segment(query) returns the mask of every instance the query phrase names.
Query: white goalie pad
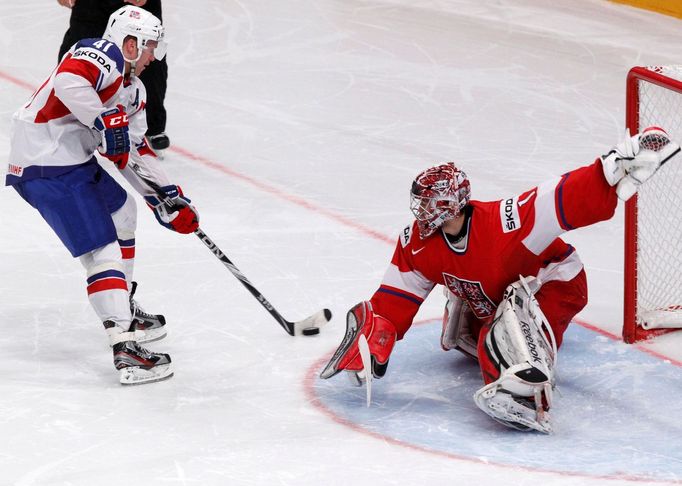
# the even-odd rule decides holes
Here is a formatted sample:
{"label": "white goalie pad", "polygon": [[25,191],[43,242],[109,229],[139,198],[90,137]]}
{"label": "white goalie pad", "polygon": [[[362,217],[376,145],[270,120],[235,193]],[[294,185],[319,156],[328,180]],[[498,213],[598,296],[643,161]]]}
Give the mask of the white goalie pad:
{"label": "white goalie pad", "polygon": [[[537,397],[532,400],[528,397],[517,396],[505,390],[503,386],[496,382],[485,386],[476,392],[474,398],[478,407],[498,422],[508,427],[523,431],[534,430],[548,434],[553,431],[549,413],[541,404],[543,392],[538,389]],[[547,393],[551,395],[551,386],[546,383]]]}
{"label": "white goalie pad", "polygon": [[552,392],[555,382],[555,372],[557,349],[552,329],[533,295],[532,286],[538,287],[537,282],[529,281],[521,277],[521,280],[509,286],[505,291],[502,303],[498,307],[493,324],[485,340],[486,354],[500,372],[499,379],[479,389],[474,395],[475,404],[487,414],[504,425],[521,430],[531,429],[546,433],[552,430],[548,412],[552,399]]}
{"label": "white goalie pad", "polygon": [[478,359],[477,348],[477,337],[472,334],[472,329],[471,322],[475,317],[468,304],[454,294],[446,288],[444,288],[444,293],[448,300],[446,304],[443,320],[443,325],[441,337],[441,348],[446,351],[453,349],[458,350],[474,359]]}

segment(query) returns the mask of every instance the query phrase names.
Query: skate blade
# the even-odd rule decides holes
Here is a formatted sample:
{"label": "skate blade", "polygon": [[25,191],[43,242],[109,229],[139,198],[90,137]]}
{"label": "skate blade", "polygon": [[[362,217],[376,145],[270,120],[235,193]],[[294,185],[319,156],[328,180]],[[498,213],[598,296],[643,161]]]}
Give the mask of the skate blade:
{"label": "skate blade", "polygon": [[167,335],[165,328],[156,328],[158,329],[142,330],[135,330],[136,340],[139,344],[143,344],[158,341],[166,337]]}
{"label": "skate blade", "polygon": [[120,371],[120,383],[123,385],[137,385],[157,382],[171,378],[174,374],[170,363],[165,365],[160,365],[150,369],[146,369],[139,367],[129,367],[125,368]]}

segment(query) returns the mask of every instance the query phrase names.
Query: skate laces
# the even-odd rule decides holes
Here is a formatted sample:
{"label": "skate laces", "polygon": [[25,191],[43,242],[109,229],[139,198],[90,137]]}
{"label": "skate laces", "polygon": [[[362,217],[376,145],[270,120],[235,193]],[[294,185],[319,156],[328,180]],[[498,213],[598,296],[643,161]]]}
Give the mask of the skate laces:
{"label": "skate laces", "polygon": [[148,319],[152,319],[156,317],[155,315],[147,312],[133,299],[131,297],[131,301],[132,313],[134,317],[138,317]]}
{"label": "skate laces", "polygon": [[147,312],[140,306],[134,298],[135,293],[137,288],[137,282],[133,281],[131,290],[129,298],[131,310],[131,314],[135,317],[146,319],[153,319],[157,317],[155,315]]}
{"label": "skate laces", "polygon": [[143,347],[136,343],[135,346],[135,347],[138,352],[146,357],[151,357],[153,353],[148,350],[148,349]]}
{"label": "skate laces", "polygon": [[152,355],[154,353],[152,353],[147,349],[140,345],[135,341],[130,341],[126,343],[129,344],[125,347],[139,355],[144,355],[142,356],[148,357]]}

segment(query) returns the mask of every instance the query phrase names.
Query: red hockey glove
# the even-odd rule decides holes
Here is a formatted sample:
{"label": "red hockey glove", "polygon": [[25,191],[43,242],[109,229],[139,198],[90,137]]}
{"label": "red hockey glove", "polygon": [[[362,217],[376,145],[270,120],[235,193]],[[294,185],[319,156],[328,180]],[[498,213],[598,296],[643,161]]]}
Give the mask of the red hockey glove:
{"label": "red hockey glove", "polygon": [[370,302],[364,301],[351,308],[347,315],[347,329],[343,340],[334,354],[319,376],[324,379],[330,378],[342,370],[349,371],[362,381],[365,376],[361,373],[364,369],[358,345],[359,336],[364,334],[368,343],[371,359],[372,375],[376,378],[382,378],[386,372],[389,358],[397,337],[395,326],[388,320],[374,313],[371,306]]}
{"label": "red hockey glove", "polygon": [[186,234],[193,233],[199,226],[199,215],[195,207],[190,204],[191,200],[185,197],[180,187],[173,185],[160,188],[166,200],[170,200],[170,204],[156,196],[146,196],[145,199],[148,205],[153,211],[158,222],[163,226],[179,233]]}
{"label": "red hockey glove", "polygon": [[108,109],[103,112],[95,119],[93,124],[94,128],[100,132],[101,136],[101,142],[99,148],[99,152],[105,157],[109,159],[117,165],[119,169],[123,169],[127,163],[131,146],[129,136],[128,117],[123,106],[119,104],[114,108]]}

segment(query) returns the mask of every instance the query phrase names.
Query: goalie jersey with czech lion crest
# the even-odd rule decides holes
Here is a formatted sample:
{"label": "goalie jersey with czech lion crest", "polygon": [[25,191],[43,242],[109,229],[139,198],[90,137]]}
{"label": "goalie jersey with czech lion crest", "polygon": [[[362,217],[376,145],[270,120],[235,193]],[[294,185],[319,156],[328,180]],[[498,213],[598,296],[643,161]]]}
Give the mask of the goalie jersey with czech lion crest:
{"label": "goalie jersey with czech lion crest", "polygon": [[492,202],[471,201],[465,209],[466,236],[455,242],[441,229],[424,239],[420,237],[416,222],[406,227],[400,236],[390,264],[379,288],[370,300],[376,313],[394,322],[399,340],[410,327],[419,307],[437,283],[444,285],[454,294],[466,302],[477,319],[482,322],[492,319],[506,287],[523,276],[535,276],[543,283],[551,281],[570,281],[582,271],[583,265],[574,248],[558,237],[564,232],[608,219],[613,215],[617,204],[617,196],[604,177],[601,163],[598,159],[594,164],[574,170],[514,197]]}

